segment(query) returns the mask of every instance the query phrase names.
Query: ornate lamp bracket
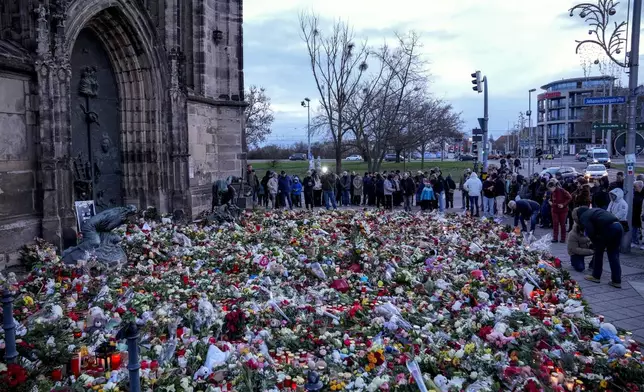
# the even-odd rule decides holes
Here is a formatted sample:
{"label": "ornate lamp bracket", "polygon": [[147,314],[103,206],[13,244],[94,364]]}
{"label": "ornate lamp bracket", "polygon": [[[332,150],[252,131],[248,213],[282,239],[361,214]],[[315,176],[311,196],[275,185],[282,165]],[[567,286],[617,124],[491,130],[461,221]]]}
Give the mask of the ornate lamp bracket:
{"label": "ornate lamp bracket", "polygon": [[[615,57],[622,53],[623,46],[626,42],[626,38],[622,36],[625,33],[627,22],[623,21],[620,23],[614,22],[614,29],[610,24],[610,17],[616,14],[616,7],[619,3],[612,0],[598,0],[598,4],[586,3],[581,3],[569,9],[571,18],[577,13],[590,27],[588,34],[595,37],[584,40],[577,40],[576,54],[583,45],[592,44],[599,46],[613,62],[621,67],[625,68],[629,66],[628,62],[619,60]],[[597,58],[594,63],[600,63]]]}

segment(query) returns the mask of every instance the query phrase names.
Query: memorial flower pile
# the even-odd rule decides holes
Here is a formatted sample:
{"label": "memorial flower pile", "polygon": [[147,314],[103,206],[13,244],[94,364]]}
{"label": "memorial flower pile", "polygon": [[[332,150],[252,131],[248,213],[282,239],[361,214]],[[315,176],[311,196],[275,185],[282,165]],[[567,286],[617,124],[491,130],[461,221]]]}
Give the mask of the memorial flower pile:
{"label": "memorial flower pile", "polygon": [[114,391],[129,390],[127,336],[137,329],[142,390],[170,392],[219,391],[477,391],[639,391],[644,383],[643,361],[639,345],[604,319],[587,311],[579,286],[542,247],[531,245],[514,232],[493,222],[459,215],[409,215],[398,212],[301,212],[247,213],[239,223],[211,226],[200,223],[177,225],[166,218],[159,222],[140,220],[119,228],[129,262],[110,270],[91,262],[78,266],[64,266],[50,245],[40,241],[28,251],[33,271],[22,283],[10,276],[3,283],[15,290],[14,311],[20,361],[0,368],[0,382],[17,390]]}

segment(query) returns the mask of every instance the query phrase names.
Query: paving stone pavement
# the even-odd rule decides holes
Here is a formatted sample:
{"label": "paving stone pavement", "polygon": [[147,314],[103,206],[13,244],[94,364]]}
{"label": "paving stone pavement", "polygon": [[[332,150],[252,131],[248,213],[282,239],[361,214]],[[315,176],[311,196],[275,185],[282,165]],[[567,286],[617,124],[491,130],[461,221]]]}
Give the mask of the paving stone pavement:
{"label": "paving stone pavement", "polygon": [[[644,344],[644,251],[637,249],[631,249],[631,254],[620,254],[620,262],[622,269],[622,289],[617,289],[608,285],[610,278],[610,268],[605,254],[604,261],[603,275],[599,284],[584,280],[585,273],[579,273],[572,268],[566,245],[561,243],[555,243],[551,245],[551,253],[562,261],[562,265],[579,284],[583,294],[583,298],[587,301],[594,313],[604,316],[606,321],[633,333],[633,337]],[[536,227],[535,236],[539,238],[547,234],[552,233],[552,229],[547,230]],[[461,205],[460,192],[455,195],[455,205]],[[507,217],[504,222],[513,226],[513,218]],[[452,211],[462,211],[462,209],[456,209]]]}

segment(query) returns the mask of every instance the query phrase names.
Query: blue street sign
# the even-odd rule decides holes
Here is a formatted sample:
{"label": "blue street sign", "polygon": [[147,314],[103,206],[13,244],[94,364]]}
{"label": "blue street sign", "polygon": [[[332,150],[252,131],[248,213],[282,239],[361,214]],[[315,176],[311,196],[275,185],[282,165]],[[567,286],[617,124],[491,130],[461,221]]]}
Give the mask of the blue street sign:
{"label": "blue street sign", "polygon": [[590,97],[584,98],[584,105],[597,105],[618,104],[626,104],[626,97],[622,96],[614,96],[612,97]]}

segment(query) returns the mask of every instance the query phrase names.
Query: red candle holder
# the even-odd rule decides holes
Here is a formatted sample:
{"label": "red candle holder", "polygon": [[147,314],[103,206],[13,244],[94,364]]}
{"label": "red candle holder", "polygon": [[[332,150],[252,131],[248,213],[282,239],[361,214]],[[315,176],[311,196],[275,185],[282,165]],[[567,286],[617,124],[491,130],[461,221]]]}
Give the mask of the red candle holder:
{"label": "red candle holder", "polygon": [[56,368],[58,369],[54,369],[51,374],[51,379],[54,381],[61,381],[62,379],[62,368]]}
{"label": "red candle holder", "polygon": [[82,363],[80,352],[79,354],[74,356],[71,360],[70,363],[70,367],[72,374],[76,377],[80,376],[81,370],[81,361]]}
{"label": "red candle holder", "polygon": [[111,354],[111,365],[112,370],[116,370],[120,368],[122,360],[120,351],[116,353]]}

